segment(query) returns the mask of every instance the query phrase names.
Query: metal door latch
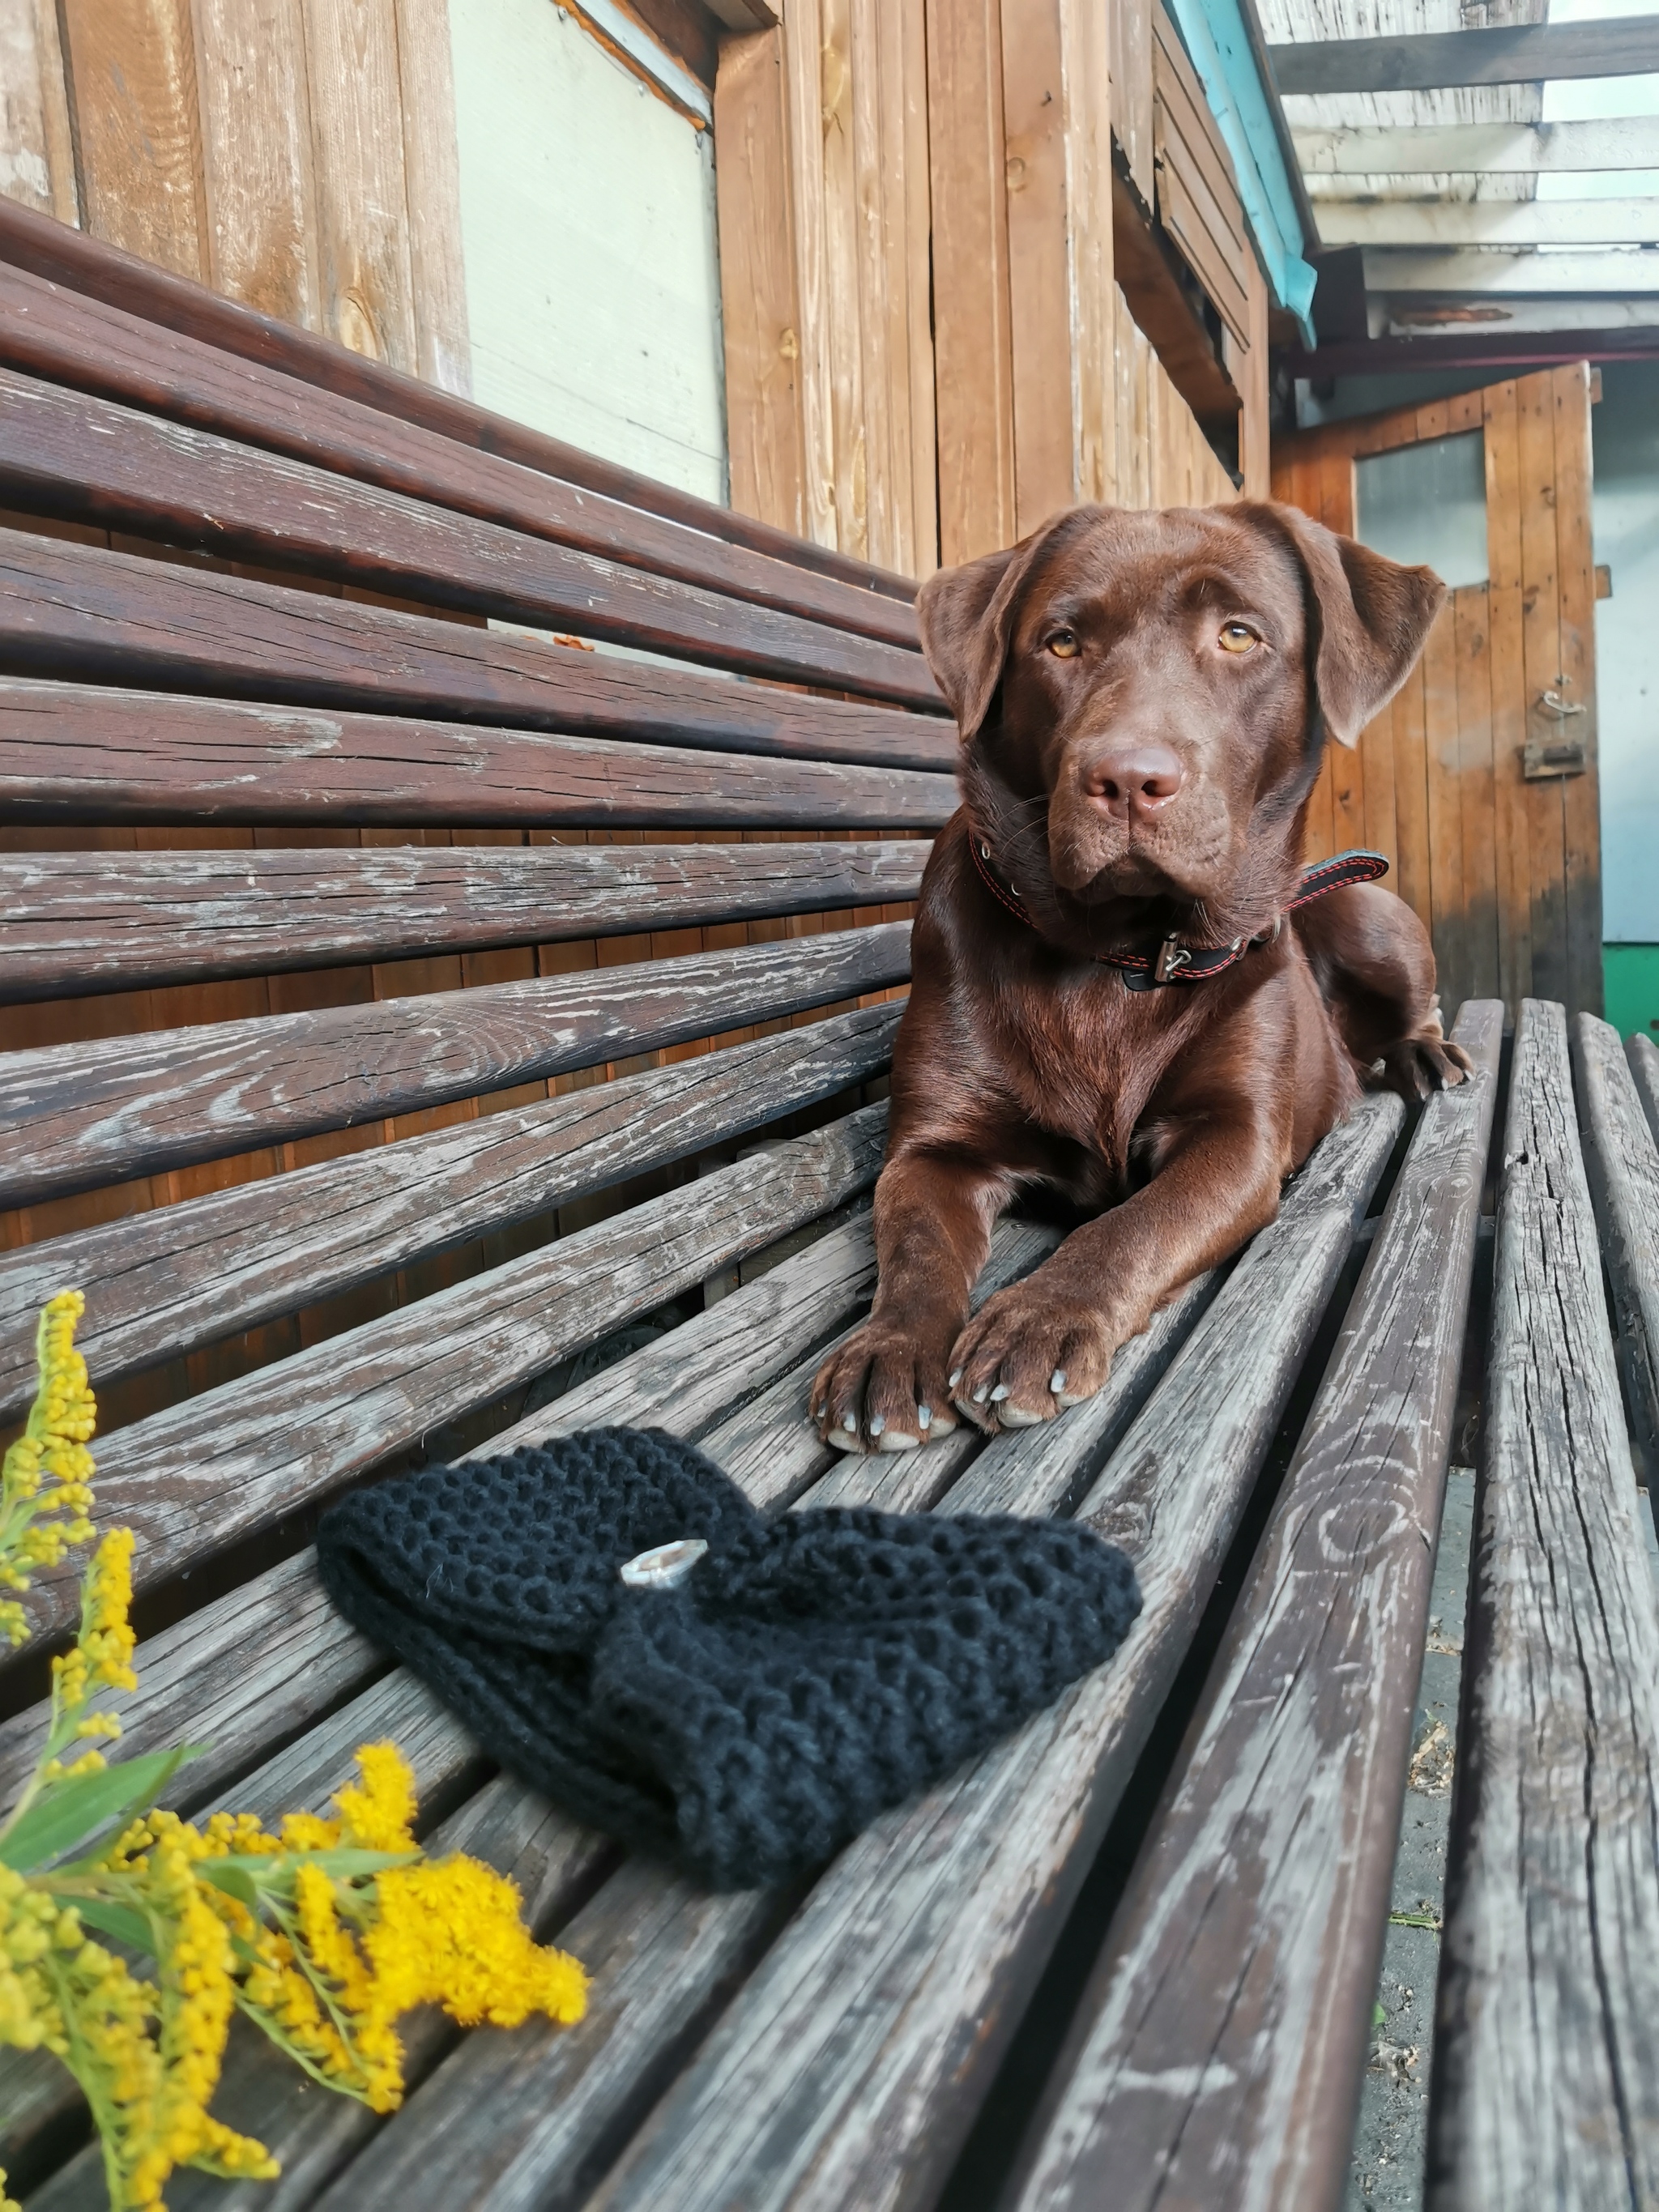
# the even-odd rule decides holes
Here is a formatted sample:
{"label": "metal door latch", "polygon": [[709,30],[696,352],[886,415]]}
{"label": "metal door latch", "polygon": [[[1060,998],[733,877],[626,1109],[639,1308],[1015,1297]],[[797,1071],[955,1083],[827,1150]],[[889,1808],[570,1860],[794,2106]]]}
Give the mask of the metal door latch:
{"label": "metal door latch", "polygon": [[1561,725],[1589,713],[1587,704],[1568,701],[1560,695],[1571,685],[1571,678],[1558,674],[1555,688],[1544,690],[1537,702],[1538,712],[1554,720],[1558,728],[1548,735],[1530,737],[1522,749],[1523,778],[1532,780],[1568,777],[1585,773],[1589,766],[1586,740],[1569,735]]}

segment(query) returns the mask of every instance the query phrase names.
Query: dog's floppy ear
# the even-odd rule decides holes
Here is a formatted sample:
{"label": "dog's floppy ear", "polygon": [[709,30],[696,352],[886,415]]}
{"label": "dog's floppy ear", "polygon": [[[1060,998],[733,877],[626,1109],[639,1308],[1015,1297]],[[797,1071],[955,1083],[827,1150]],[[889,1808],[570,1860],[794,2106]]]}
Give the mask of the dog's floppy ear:
{"label": "dog's floppy ear", "polygon": [[915,605],[923,651],[934,678],[957,719],[963,742],[969,742],[982,725],[1002,675],[1019,592],[1038,552],[1069,516],[1045,526],[1014,546],[957,567],[936,572],[921,587]]}
{"label": "dog's floppy ear", "polygon": [[1312,590],[1319,619],[1314,679],[1326,724],[1332,735],[1352,748],[1365,724],[1396,694],[1414,665],[1445,597],[1445,585],[1430,568],[1404,566],[1312,520],[1297,509],[1275,502],[1266,510],[1291,539]]}

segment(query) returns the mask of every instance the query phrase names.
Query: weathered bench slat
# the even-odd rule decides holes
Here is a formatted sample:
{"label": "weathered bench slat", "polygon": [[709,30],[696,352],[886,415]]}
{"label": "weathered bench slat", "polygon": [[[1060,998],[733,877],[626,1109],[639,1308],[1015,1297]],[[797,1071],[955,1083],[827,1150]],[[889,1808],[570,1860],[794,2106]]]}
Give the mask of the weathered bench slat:
{"label": "weathered bench slat", "polygon": [[[1184,1653],[1402,1116],[1397,1099],[1375,1097],[1326,1141],[1207,1307],[1084,1504],[1080,1517],[1130,1550],[1142,1584],[1144,1613],[1113,1661],[951,1784],[880,1820],[836,1861],[594,2201],[609,2212],[672,2202],[678,2212],[735,2205],[838,2212],[929,2201],[951,2162]],[[947,1501],[947,1510],[1001,1503],[1038,1512],[1066,1499],[1075,1479],[1064,1432],[1078,1417],[996,1440]],[[1018,1480],[1022,1462],[1042,1471],[1028,1490]],[[778,2078],[778,2051],[790,2052],[787,2080]]]}
{"label": "weathered bench slat", "polygon": [[0,854],[0,910],[7,916],[0,1003],[458,951],[590,938],[905,901],[915,897],[930,847],[920,842],[848,843],[511,848],[469,846],[193,852]]}
{"label": "weathered bench slat", "polygon": [[270,701],[437,714],[600,738],[895,766],[949,768],[954,754],[955,730],[939,717],[735,680],[676,664],[630,659],[310,592],[7,529],[0,532],[0,660],[13,672],[227,694]]}
{"label": "weathered bench slat", "polygon": [[1659,2198],[1659,1615],[1641,1534],[1590,1200],[1579,1154],[1564,1014],[1559,1006],[1524,1000],[1516,1030],[1496,1241],[1492,1327],[1465,1666],[1464,1722],[1449,1867],[1426,2202],[1434,2212],[1646,2205]]}
{"label": "weathered bench slat", "polygon": [[25,1407],[33,1389],[33,1317],[65,1285],[82,1290],[89,1303],[79,1340],[100,1387],[146,1365],[318,1301],[488,1231],[502,1229],[815,1103],[885,1067],[902,1008],[883,1005],[529,1106],[508,1109],[349,1157],[219,1191],[0,1255],[0,1419]]}
{"label": "weathered bench slat", "polygon": [[1502,1041],[1502,1004],[1466,1004],[1454,1033],[1476,1061],[1475,1081],[1431,1098],[1419,1125],[1206,1692],[1206,1714],[1140,1862],[1079,2011],[1066,2068],[1017,2203],[1054,2210],[1109,2201],[1128,2212],[1173,2201],[1224,2212],[1314,2212],[1341,2199],[1365,2054],[1406,1775]]}
{"label": "weathered bench slat", "polygon": [[374,714],[341,714],[0,677],[0,814],[11,820],[422,826],[893,830],[939,827],[958,805],[953,778],[915,769],[690,750]]}
{"label": "weathered bench slat", "polygon": [[16,1052],[0,1057],[0,1205],[14,1205],[430,1106],[692,1039],[901,983],[908,976],[908,924],[895,923],[571,975]]}
{"label": "weathered bench slat", "polygon": [[1659,1049],[1647,1038],[1634,1036],[1626,1042],[1626,1051],[1632,1074],[1656,1144],[1659,1144]]}
{"label": "weathered bench slat", "polygon": [[768,556],[909,603],[915,598],[915,581],[842,552],[796,538],[786,532],[566,444],[288,322],[260,313],[8,199],[0,199],[0,259],[74,292],[209,344],[235,359],[273,368],[309,387],[360,401],[379,415],[425,427],[460,446],[501,456],[533,471]]}
{"label": "weathered bench slat", "polygon": [[[137,1531],[136,1586],[152,1586],[283,1516],[289,1515],[470,1409],[484,1404],[732,1262],[839,1206],[873,1182],[881,1161],[885,1106],[864,1109],[829,1127],[716,1171],[699,1182],[695,1210],[678,1190],[115,1432],[100,1447],[98,1524],[129,1524]],[[37,1630],[56,1631],[78,1603],[72,1565],[41,1574],[27,1605]]]}
{"label": "weathered bench slat", "polygon": [[1650,1508],[1659,1504],[1653,1488],[1659,1481],[1659,1152],[1617,1030],[1593,1015],[1580,1012],[1572,1024],[1572,1055],[1582,1126],[1587,1140],[1584,1158],[1600,1230],[1602,1253],[1613,1291],[1620,1358],[1632,1427],[1645,1467]]}
{"label": "weathered bench slat", "polygon": [[11,368],[242,441],[246,444],[634,567],[904,647],[918,642],[914,611],[903,600],[846,583],[793,559],[779,559],[513,463],[256,365],[228,358],[212,346],[0,264],[0,359]]}
{"label": "weathered bench slat", "polygon": [[841,630],[519,532],[75,391],[57,387],[0,368],[0,495],[11,508],[61,514],[207,551],[415,598],[424,603],[556,629],[779,679],[838,688],[924,708],[943,703],[920,651]]}

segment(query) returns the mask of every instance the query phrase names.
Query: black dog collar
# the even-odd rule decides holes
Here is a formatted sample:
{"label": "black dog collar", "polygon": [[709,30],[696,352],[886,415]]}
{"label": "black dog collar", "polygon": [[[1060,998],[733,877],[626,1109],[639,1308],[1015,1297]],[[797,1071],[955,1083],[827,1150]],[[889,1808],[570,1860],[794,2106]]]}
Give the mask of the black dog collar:
{"label": "black dog collar", "polygon": [[[1286,915],[1335,890],[1379,879],[1390,866],[1383,854],[1356,848],[1304,870],[1297,891],[1267,933],[1214,949],[1183,945],[1177,933],[1164,938],[1154,954],[1104,951],[1089,957],[1123,972],[1127,988],[1139,993],[1166,985],[1194,983],[1210,979],[1235,965],[1249,951],[1276,941]],[[1035,930],[1036,926],[1016,891],[994,873],[989,847],[969,823],[969,846],[975,867],[988,891],[1022,923]]]}

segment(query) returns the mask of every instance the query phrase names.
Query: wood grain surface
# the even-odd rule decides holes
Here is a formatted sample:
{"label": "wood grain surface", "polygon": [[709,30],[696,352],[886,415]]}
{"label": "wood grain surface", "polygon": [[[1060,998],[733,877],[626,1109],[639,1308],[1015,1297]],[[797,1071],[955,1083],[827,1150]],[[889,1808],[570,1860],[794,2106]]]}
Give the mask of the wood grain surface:
{"label": "wood grain surface", "polygon": [[958,803],[954,778],[899,767],[772,758],[357,713],[335,713],[0,677],[0,814],[14,822],[308,823],[325,825],[898,829],[942,825]]}
{"label": "wood grain surface", "polygon": [[1655,1141],[1659,1144],[1659,1049],[1646,1037],[1637,1036],[1627,1039],[1626,1046],[1626,1058]]}
{"label": "wood grain surface", "polygon": [[225,354],[203,342],[0,264],[0,362],[48,380],[108,398],[352,477],[672,579],[904,647],[917,644],[915,615],[907,601],[845,583],[792,557],[759,552],[449,440],[365,405]]}
{"label": "wood grain surface", "polygon": [[532,1104],[506,1109],[336,1160],[216,1191],[0,1255],[0,1419],[22,1408],[33,1391],[33,1316],[65,1284],[82,1290],[88,1306],[78,1340],[97,1389],[159,1360],[319,1301],[488,1231],[497,1231],[738,1135],[875,1074],[887,1064],[901,1008],[883,1005]]}
{"label": "wood grain surface", "polygon": [[908,924],[894,923],[575,974],[0,1054],[0,1205],[16,1205],[176,1165],[475,1096],[496,1088],[698,1037],[902,982],[908,974]]}
{"label": "wood grain surface", "polygon": [[393,420],[422,426],[471,451],[493,454],[570,485],[684,524],[690,529],[908,604],[915,598],[915,581],[810,542],[560,441],[294,325],[258,313],[7,199],[0,198],[0,261],[218,349],[233,359],[269,365],[305,386],[356,400]]}
{"label": "wood grain surface", "polygon": [[[1371,1098],[1320,1149],[1194,1327],[1085,1499],[1079,1516],[1130,1552],[1143,1589],[1143,1613],[1115,1658],[963,1775],[876,1823],[836,1860],[593,2202],[610,2212],[673,2201],[678,2212],[734,2205],[841,2212],[928,2202],[949,2168],[1188,1643],[1402,1115],[1397,1100]],[[1109,1399],[1047,1426],[998,1439],[949,1498],[949,1507],[1050,1510],[1088,1468],[1090,1418],[1109,1419]]]}
{"label": "wood grain surface", "polygon": [[[887,1115],[884,1106],[865,1109],[820,1131],[714,1171],[697,1182],[695,1205],[678,1189],[117,1431],[100,1445],[97,1525],[131,1525],[137,1534],[136,1586],[150,1588],[321,1497],[465,1412],[491,1401],[740,1258],[842,1204],[873,1182],[879,1167]],[[56,1632],[79,1606],[73,1566],[40,1575],[26,1604],[36,1634]]]}
{"label": "wood grain surface", "polygon": [[926,707],[943,704],[920,651],[842,630],[675,578],[668,578],[220,436],[0,368],[0,490],[11,507],[66,515],[216,553],[414,597],[426,603],[546,627],[793,682],[814,683]]}
{"label": "wood grain surface", "polygon": [[931,847],[911,842],[529,848],[452,847],[123,853],[0,853],[0,902],[7,929],[0,1003],[353,962],[387,960],[433,951],[544,943],[914,899]]}
{"label": "wood grain surface", "polygon": [[1207,1689],[1205,1707],[1086,1991],[1017,2202],[1058,2212],[1109,2200],[1125,2212],[1177,2201],[1256,2212],[1312,2212],[1341,2200],[1386,1922],[1502,1045],[1502,1004],[1466,1003],[1454,1033],[1476,1061],[1475,1080],[1432,1098],[1419,1121]]}
{"label": "wood grain surface", "polygon": [[1613,1294],[1618,1350],[1627,1412],[1651,1508],[1659,1480],[1659,1146],[1644,1115],[1642,1100],[1616,1029],[1592,1014],[1580,1012],[1571,1023],[1572,1056],[1586,1169],[1596,1213],[1602,1255]]}
{"label": "wood grain surface", "polygon": [[1562,1008],[1528,1000],[1516,1028],[1497,1231],[1493,1312],[1441,1972],[1426,2201],[1432,2212],[1485,2212],[1544,2205],[1571,2212],[1659,2202],[1659,1612],[1641,1534],[1591,1201],[1581,1163]]}
{"label": "wood grain surface", "polygon": [[557,730],[569,735],[946,769],[954,763],[955,729],[939,717],[734,681],[680,665],[581,652],[574,647],[67,541],[0,530],[0,654],[11,672],[334,707],[351,706]]}

